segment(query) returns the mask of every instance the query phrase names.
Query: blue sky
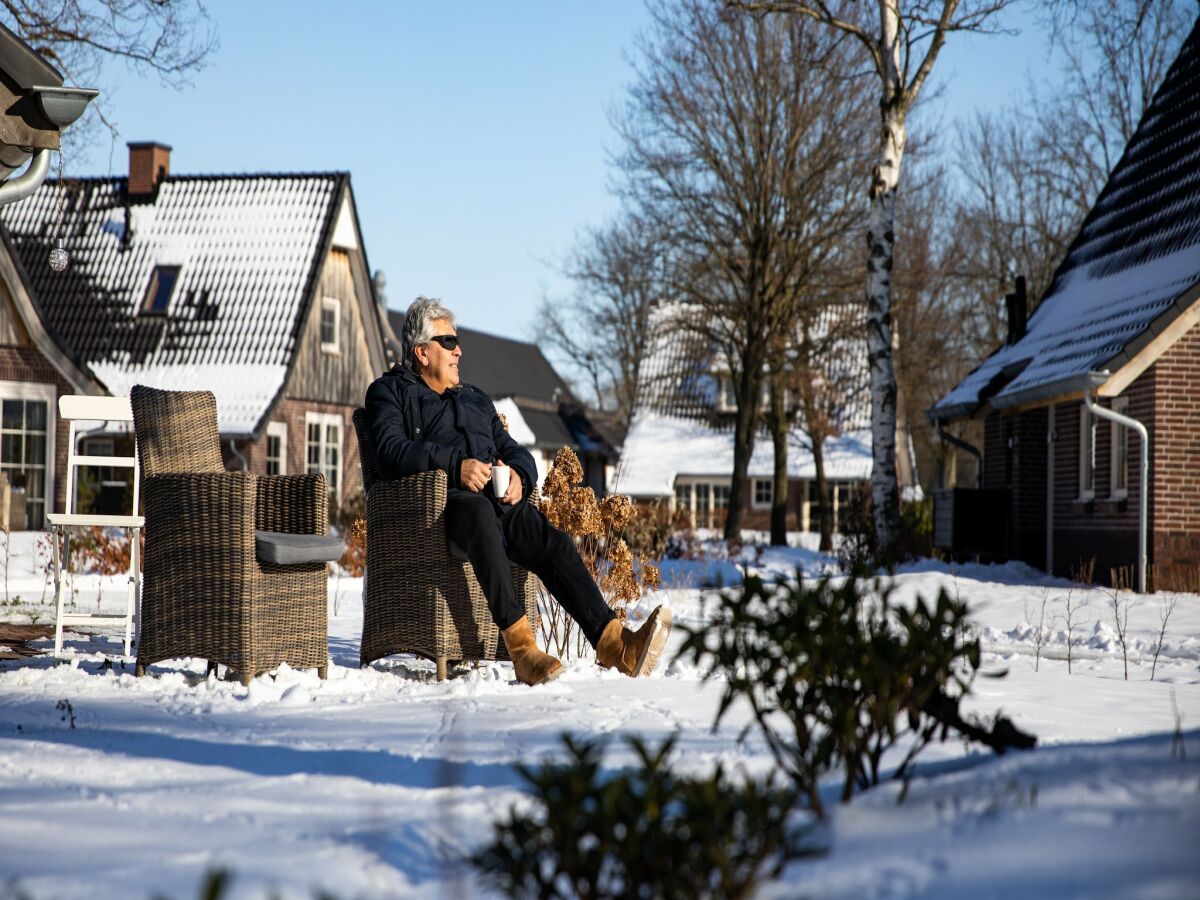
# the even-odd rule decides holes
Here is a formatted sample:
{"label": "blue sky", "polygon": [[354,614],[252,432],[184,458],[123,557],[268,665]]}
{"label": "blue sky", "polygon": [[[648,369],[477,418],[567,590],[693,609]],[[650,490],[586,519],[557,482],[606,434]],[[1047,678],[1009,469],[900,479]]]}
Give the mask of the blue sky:
{"label": "blue sky", "polygon": [[[66,159],[67,175],[126,173],[126,140],[158,140],[173,146],[172,171],[178,174],[235,172],[347,170],[351,173],[371,267],[386,272],[389,305],[402,309],[418,293],[440,296],[471,327],[515,337],[531,337],[540,299],[565,297],[572,286],[556,269],[583,229],[604,222],[617,208],[609,193],[608,154],[617,147],[606,112],[621,101],[632,76],[627,56],[648,18],[641,0],[483,2],[343,2],[332,15],[329,3],[211,0],[207,5],[219,31],[220,49],[181,92],[115,64],[105,75],[109,114],[121,128],[120,143],[111,148],[102,131],[86,159]],[[958,35],[950,39],[936,68],[946,123],[976,107],[999,108],[1043,65],[1041,42],[1027,29],[1021,37]]]}

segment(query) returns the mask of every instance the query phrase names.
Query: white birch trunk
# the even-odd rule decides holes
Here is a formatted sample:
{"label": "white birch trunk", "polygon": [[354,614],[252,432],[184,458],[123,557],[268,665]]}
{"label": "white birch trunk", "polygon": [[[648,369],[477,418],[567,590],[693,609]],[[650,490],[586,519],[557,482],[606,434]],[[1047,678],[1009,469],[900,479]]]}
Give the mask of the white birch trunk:
{"label": "white birch trunk", "polygon": [[872,444],[873,454],[872,491],[878,555],[882,561],[895,561],[900,529],[899,500],[896,467],[896,437],[897,393],[892,354],[891,285],[895,238],[894,232],[896,195],[906,138],[905,112],[900,73],[899,15],[896,0],[881,0],[882,52],[884,62],[882,116],[878,161],[872,174],[868,228],[868,281],[867,286],[868,330],[867,339],[870,375]]}

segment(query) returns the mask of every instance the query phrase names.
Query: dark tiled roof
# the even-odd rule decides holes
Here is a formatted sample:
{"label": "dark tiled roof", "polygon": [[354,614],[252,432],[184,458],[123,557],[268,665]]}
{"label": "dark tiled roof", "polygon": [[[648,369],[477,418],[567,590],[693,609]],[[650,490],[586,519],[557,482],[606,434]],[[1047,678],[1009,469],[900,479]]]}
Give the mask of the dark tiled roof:
{"label": "dark tiled roof", "polygon": [[516,400],[517,405],[526,423],[533,432],[536,439],[536,446],[541,447],[555,448],[563,446],[579,447],[579,443],[568,429],[563,419],[557,412],[531,407]]}
{"label": "dark tiled roof", "polygon": [[[138,380],[179,389],[209,386],[217,394],[222,432],[246,433],[256,425],[282,383],[300,334],[304,304],[347,177],[344,173],[223,176],[172,176],[163,181],[151,202],[127,202],[125,178],[68,180],[63,233],[72,263],[64,273],[55,273],[46,265],[55,211],[56,183],[48,182],[28,200],[0,209],[0,216],[49,327],[117,394]],[[180,266],[166,316],[147,315],[141,311],[155,266]]]}
{"label": "dark tiled roof", "polygon": [[934,416],[947,417],[972,413],[986,400],[999,407],[1050,399],[1080,387],[1074,383],[1096,370],[1117,370],[1188,303],[1195,302],[1200,276],[1200,25],[1197,21],[1075,239],[1020,342],[999,348],[930,411]]}

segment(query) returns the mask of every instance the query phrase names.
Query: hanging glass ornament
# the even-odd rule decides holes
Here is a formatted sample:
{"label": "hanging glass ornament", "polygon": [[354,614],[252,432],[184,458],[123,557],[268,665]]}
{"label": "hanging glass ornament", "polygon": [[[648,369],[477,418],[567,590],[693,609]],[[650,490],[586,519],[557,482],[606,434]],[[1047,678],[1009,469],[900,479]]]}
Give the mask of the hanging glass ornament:
{"label": "hanging glass ornament", "polygon": [[48,262],[50,268],[56,272],[63,272],[69,264],[69,255],[65,248],[61,230],[65,208],[65,196],[63,178],[63,157],[60,149],[58,160],[57,204],[55,220],[52,237],[57,243],[56,247],[50,251]]}

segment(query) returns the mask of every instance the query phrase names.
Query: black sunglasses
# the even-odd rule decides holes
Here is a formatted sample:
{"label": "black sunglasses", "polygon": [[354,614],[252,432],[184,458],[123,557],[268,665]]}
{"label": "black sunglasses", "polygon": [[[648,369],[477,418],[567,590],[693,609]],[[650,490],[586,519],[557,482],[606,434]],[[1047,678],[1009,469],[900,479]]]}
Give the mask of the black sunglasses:
{"label": "black sunglasses", "polygon": [[457,335],[435,335],[430,338],[430,341],[438,343],[444,350],[451,352],[459,346],[459,339]]}

